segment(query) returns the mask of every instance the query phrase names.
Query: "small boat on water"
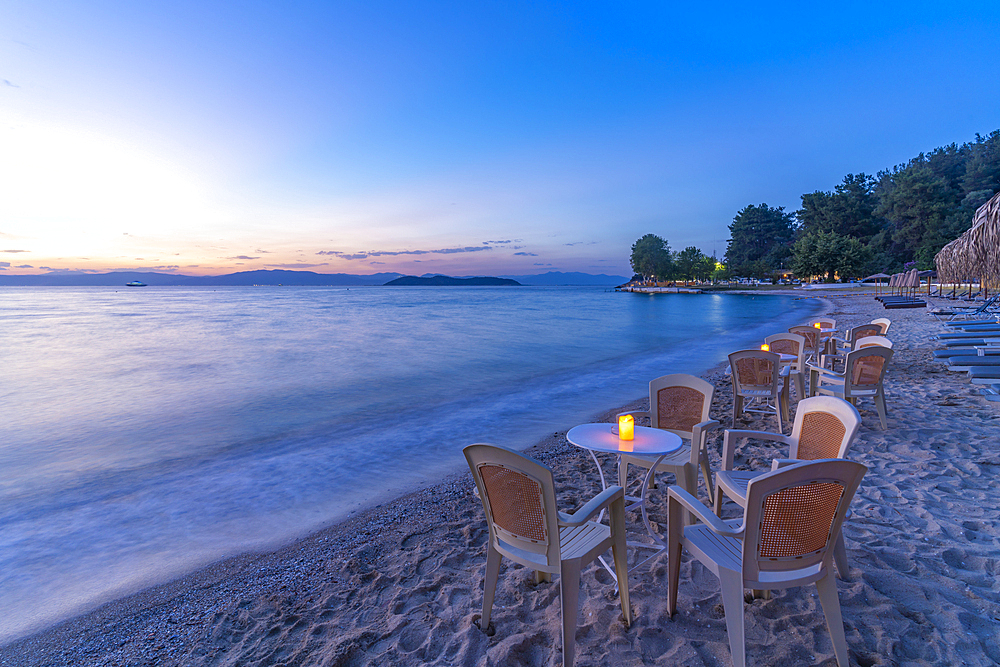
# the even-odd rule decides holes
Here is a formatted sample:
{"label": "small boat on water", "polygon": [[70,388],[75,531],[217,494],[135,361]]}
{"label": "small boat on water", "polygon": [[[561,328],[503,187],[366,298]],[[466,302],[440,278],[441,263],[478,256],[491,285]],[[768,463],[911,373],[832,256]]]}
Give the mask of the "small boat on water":
{"label": "small boat on water", "polygon": [[140,281],[133,281],[126,283],[126,286],[131,287],[143,287],[147,286],[147,284]]}

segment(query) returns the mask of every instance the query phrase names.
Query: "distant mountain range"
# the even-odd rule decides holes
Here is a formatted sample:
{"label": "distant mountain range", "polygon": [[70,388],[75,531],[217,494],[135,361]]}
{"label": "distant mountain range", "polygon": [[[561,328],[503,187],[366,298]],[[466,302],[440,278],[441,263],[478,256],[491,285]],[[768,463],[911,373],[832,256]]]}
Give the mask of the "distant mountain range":
{"label": "distant mountain range", "polygon": [[388,282],[385,286],[521,286],[521,283],[511,279],[492,277],[481,277],[457,278],[441,275],[431,276],[404,276]]}
{"label": "distant mountain range", "polygon": [[[36,275],[5,275],[0,271],[0,286],[124,286],[127,282],[139,281],[151,286],[241,286],[264,285],[315,286],[366,286],[383,285],[405,275],[400,273],[379,273],[367,275],[345,274],[323,274],[310,271],[276,270],[255,270],[215,276],[190,276],[152,272],[123,271],[97,274],[78,272],[53,272]],[[628,282],[629,278],[622,276],[597,275],[575,272],[550,272],[536,275],[506,275],[498,277],[513,280],[523,285],[580,285],[613,286]],[[424,274],[423,279],[442,274]],[[460,278],[471,278],[480,276],[461,276]]]}

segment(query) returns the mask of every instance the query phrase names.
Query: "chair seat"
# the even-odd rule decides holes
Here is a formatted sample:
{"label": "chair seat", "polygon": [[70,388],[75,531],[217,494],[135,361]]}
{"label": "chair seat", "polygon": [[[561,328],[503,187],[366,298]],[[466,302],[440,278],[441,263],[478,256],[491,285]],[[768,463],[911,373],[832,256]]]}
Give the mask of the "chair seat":
{"label": "chair seat", "polygon": [[[719,535],[711,530],[707,524],[698,524],[684,528],[684,538],[688,549],[697,554],[704,556],[721,568],[738,572],[742,572],[742,551],[743,543],[741,539]],[[731,528],[739,528],[742,523],[742,519],[733,519],[724,522]]]}
{"label": "chair seat", "polygon": [[727,471],[723,470],[716,473],[716,486],[721,489],[729,497],[733,499],[742,506],[745,504],[748,484],[751,480],[770,471],[751,471],[733,470]]}
{"label": "chair seat", "polygon": [[611,547],[611,530],[609,526],[593,522],[587,522],[581,526],[571,527],[560,527],[560,552],[562,560],[583,558],[591,554],[596,548],[598,554]]}

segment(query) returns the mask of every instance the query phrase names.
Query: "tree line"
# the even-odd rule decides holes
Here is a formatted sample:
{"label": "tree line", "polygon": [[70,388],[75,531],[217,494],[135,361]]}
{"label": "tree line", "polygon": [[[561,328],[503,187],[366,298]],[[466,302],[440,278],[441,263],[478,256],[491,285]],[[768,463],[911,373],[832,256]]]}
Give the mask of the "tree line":
{"label": "tree line", "polygon": [[[750,204],[738,212],[729,226],[730,234],[722,276],[768,278],[789,270],[799,277],[821,276],[828,280],[855,278],[880,272],[893,273],[913,267],[923,270],[934,268],[933,258],[940,249],[969,228],[976,209],[1000,190],[1000,129],[984,137],[977,134],[974,142],[939,147],[874,176],[850,173],[830,192],[818,191],[801,195],[802,208],[788,213],[784,208]],[[664,279],[674,278],[676,254],[670,253],[666,241],[649,233],[633,245],[633,268],[637,274]],[[716,262],[693,247],[681,252],[699,255],[704,263],[700,276],[709,277],[713,272],[705,269],[710,261],[714,269]],[[656,250],[656,240],[662,241],[662,249]],[[689,271],[691,279],[700,277]]]}

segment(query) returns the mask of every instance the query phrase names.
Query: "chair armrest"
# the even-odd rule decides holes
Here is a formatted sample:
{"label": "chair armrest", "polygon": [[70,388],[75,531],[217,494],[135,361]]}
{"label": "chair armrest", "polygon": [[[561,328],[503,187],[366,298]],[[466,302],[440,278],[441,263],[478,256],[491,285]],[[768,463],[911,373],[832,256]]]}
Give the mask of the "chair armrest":
{"label": "chair armrest", "polygon": [[593,498],[577,511],[570,515],[566,515],[560,512],[559,521],[559,526],[573,527],[582,525],[591,519],[603,509],[620,498],[624,503],[624,489],[620,486],[610,486],[601,493]]}
{"label": "chair armrest", "polygon": [[745,438],[752,438],[777,442],[791,446],[791,439],[787,436],[777,433],[747,430],[727,429],[724,436],[722,460],[722,470],[732,470],[733,462],[735,454],[735,444],[738,439]]}
{"label": "chair armrest", "polygon": [[647,410],[635,410],[631,411],[627,411],[616,414],[620,415],[632,415],[635,420],[642,417],[651,419],[651,411]]}
{"label": "chair armrest", "polygon": [[811,363],[806,363],[807,367],[811,370],[820,373],[821,375],[825,375],[839,377],[843,378],[845,374],[832,371],[821,366],[816,365]]}
{"label": "chair armrest", "polygon": [[780,469],[803,462],[802,460],[794,459],[773,459],[771,469],[772,472]]}
{"label": "chair armrest", "polygon": [[678,503],[704,523],[708,525],[715,533],[726,536],[739,537],[744,533],[744,526],[737,529],[731,528],[693,496],[681,487],[675,485],[668,488],[668,503]]}
{"label": "chair armrest", "polygon": [[721,423],[717,420],[707,420],[692,427],[692,447],[704,447],[706,443],[708,433],[721,427]]}

